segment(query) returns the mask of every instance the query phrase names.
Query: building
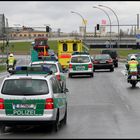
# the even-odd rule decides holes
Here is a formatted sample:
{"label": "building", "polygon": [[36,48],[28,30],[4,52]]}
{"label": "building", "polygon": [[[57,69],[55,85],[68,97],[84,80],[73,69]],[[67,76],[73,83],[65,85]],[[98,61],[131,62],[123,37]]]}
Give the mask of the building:
{"label": "building", "polygon": [[23,27],[19,28],[13,28],[10,34],[11,39],[32,39],[38,37],[47,37],[51,34],[46,32],[47,31],[39,31],[34,29],[30,27],[21,26]]}

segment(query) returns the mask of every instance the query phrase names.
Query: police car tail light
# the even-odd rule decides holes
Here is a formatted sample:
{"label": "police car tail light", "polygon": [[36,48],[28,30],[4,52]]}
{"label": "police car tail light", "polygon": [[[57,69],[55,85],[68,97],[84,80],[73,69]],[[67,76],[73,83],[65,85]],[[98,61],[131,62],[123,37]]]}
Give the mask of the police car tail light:
{"label": "police car tail light", "polygon": [[50,98],[46,99],[45,109],[54,109],[54,107],[53,98]]}
{"label": "police car tail light", "polygon": [[4,99],[0,98],[0,109],[4,109]]}
{"label": "police car tail light", "polygon": [[92,68],[92,64],[90,64],[92,63],[88,64],[88,68]]}
{"label": "police car tail light", "polygon": [[56,75],[57,78],[60,82],[61,78],[60,74],[59,73],[58,75]]}
{"label": "police car tail light", "polygon": [[72,68],[72,64],[69,64],[69,68]]}

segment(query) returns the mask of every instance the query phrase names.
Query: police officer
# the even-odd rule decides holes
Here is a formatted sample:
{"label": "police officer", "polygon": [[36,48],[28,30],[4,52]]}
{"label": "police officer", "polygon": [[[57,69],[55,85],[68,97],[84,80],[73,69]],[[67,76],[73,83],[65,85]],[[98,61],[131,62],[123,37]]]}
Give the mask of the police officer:
{"label": "police officer", "polygon": [[7,64],[7,70],[8,70],[10,66],[14,68],[16,64],[16,59],[15,59],[13,54],[11,53],[10,53],[8,58],[6,62]]}
{"label": "police officer", "polygon": [[128,76],[129,78],[130,71],[137,70],[135,71],[139,71],[139,64],[137,60],[136,61],[136,57],[137,56],[133,55],[129,58],[132,60],[128,61],[128,64],[127,62],[126,67],[128,71]]}

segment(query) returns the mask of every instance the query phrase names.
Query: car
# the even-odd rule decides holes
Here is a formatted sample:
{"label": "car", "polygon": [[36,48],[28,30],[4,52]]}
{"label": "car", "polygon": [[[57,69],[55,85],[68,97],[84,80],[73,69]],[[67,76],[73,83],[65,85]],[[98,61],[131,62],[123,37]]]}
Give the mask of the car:
{"label": "car", "polygon": [[20,125],[41,125],[46,127],[50,127],[53,130],[58,131],[61,122],[65,123],[66,125],[67,115],[67,95],[68,89],[63,89],[60,84],[55,75],[45,70],[38,67],[21,66],[17,66],[16,69],[15,73],[6,77],[3,81],[1,85],[0,92],[0,133],[4,133],[6,126],[15,127],[13,126]]}
{"label": "car", "polygon": [[40,65],[46,66],[55,74],[57,78],[61,83],[63,86],[64,87],[66,87],[66,77],[65,72],[62,68],[61,64],[57,61],[36,61],[32,62],[28,65],[33,66],[42,66]]}
{"label": "car", "polygon": [[112,72],[114,71],[114,67],[113,60],[109,54],[97,54],[93,56],[94,72],[95,70],[104,69],[110,69],[111,73]]}
{"label": "car", "polygon": [[113,63],[115,67],[118,67],[118,54],[116,50],[112,49],[103,49],[101,52],[101,54],[109,54],[113,60]]}
{"label": "car", "polygon": [[73,54],[71,57],[69,64],[68,77],[71,78],[72,78],[73,75],[90,75],[92,77],[94,76],[93,65],[92,60],[90,55],[86,53],[87,54],[81,53],[75,53],[77,54]]}

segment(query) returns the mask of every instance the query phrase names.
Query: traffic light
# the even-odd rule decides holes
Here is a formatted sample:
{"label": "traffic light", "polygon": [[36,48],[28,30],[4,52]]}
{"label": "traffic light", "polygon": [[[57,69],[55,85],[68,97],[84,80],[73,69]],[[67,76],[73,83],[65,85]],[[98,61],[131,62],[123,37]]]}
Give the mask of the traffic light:
{"label": "traffic light", "polygon": [[46,32],[49,32],[50,31],[50,27],[48,26],[46,26]]}
{"label": "traffic light", "polygon": [[99,30],[100,26],[101,25],[97,24],[97,30]]}

